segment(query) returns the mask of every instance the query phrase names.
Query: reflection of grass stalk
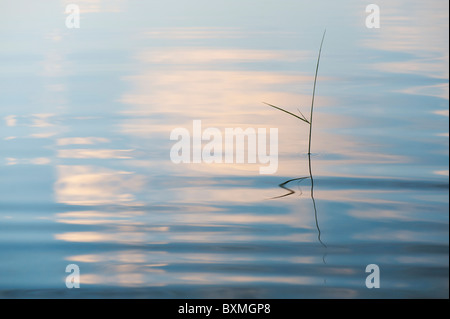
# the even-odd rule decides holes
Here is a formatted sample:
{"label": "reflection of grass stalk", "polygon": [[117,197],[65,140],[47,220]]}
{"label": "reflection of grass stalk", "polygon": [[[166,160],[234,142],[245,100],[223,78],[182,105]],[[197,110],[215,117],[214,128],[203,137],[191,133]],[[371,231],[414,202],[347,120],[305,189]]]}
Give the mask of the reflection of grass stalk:
{"label": "reflection of grass stalk", "polygon": [[325,29],[322,39],[319,51],[318,56],[316,67],[314,82],[311,107],[310,115],[310,119],[308,121],[306,118],[301,112],[299,109],[299,111],[301,115],[301,117],[281,108],[267,103],[263,103],[269,106],[284,112],[288,114],[297,118],[306,123],[310,125],[309,138],[308,155],[312,154],[311,153],[312,128],[313,120],[313,115],[314,105],[316,86],[319,67],[322,48],[326,33]]}

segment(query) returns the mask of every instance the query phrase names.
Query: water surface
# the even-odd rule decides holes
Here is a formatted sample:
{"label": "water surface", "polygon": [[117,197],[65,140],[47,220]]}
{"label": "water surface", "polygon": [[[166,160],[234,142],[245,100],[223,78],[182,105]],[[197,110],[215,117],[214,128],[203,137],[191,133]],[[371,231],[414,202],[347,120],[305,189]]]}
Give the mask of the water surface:
{"label": "water surface", "polygon": [[[365,5],[359,1],[229,1],[225,3],[204,0],[159,2],[130,0],[24,1],[2,0],[0,18],[0,173],[0,297],[93,298],[448,298],[448,3],[441,1],[377,1],[381,9],[381,29],[366,29]],[[192,129],[193,120],[201,120],[204,128],[279,128],[279,166],[276,175],[259,175],[259,164],[174,164],[170,159],[170,132],[177,127]],[[307,154],[308,127],[303,122],[263,105],[262,100],[309,115],[314,70],[322,31],[327,28],[318,82],[311,162]],[[74,2],[81,7],[81,29],[66,29],[64,6]],[[81,289],[66,289],[66,265],[77,264],[81,271]],[[377,263],[381,272],[381,288],[367,289],[365,267]],[[310,163],[314,182],[313,194],[309,174]]]}

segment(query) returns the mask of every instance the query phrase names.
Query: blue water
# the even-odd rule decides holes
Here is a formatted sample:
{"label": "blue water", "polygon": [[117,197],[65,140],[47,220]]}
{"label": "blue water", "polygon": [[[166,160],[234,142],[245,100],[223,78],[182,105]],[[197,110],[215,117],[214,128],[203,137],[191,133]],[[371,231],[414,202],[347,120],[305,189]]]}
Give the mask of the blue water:
{"label": "blue water", "polygon": [[[377,1],[381,9],[381,28],[366,29],[366,4],[356,1],[213,1],[139,1],[135,0],[61,1],[1,0],[0,14],[0,298],[427,298],[448,298],[449,203],[448,3],[444,1]],[[260,164],[174,164],[170,158],[170,132],[177,127],[192,130],[193,120],[201,120],[204,128],[279,128],[279,162],[276,174],[259,175]],[[327,30],[317,84],[311,155],[308,159],[308,125],[261,103],[266,102],[308,115],[318,49],[323,30]],[[80,29],[66,29],[64,8],[70,2],[81,6]],[[66,265],[78,264],[81,276],[79,289],[66,289]],[[365,268],[372,263],[380,268],[380,288],[367,289]]]}

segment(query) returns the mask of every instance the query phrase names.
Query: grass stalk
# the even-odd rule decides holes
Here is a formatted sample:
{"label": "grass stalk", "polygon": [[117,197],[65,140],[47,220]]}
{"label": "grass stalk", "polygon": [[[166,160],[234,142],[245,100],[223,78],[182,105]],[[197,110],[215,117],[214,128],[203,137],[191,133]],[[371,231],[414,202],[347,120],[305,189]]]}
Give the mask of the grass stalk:
{"label": "grass stalk", "polygon": [[313,120],[313,116],[315,96],[317,81],[319,67],[322,49],[326,33],[326,29],[323,34],[318,55],[317,63],[316,65],[314,81],[311,106],[310,114],[310,118],[309,120],[302,114],[300,110],[298,111],[301,115],[301,117],[286,110],[280,107],[264,102],[263,103],[271,107],[286,113],[310,125],[309,136],[308,151],[308,155],[311,155],[312,134]]}
{"label": "grass stalk", "polygon": [[309,123],[310,127],[309,138],[308,155],[312,154],[311,153],[311,143],[312,137],[313,117],[314,105],[315,95],[317,80],[318,72],[320,63],[320,59],[324,40],[326,33],[326,29],[323,34],[318,56],[316,67],[314,82],[311,107],[310,115],[310,119]]}

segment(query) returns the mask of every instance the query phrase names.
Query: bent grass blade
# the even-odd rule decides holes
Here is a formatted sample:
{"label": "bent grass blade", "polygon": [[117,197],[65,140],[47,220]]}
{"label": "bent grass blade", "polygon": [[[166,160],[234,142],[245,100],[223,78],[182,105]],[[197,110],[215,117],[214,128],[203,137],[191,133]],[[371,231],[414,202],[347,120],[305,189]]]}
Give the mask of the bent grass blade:
{"label": "bent grass blade", "polygon": [[271,104],[265,102],[261,102],[269,106],[284,112],[301,120],[302,121],[306,122],[306,123],[310,124],[310,122],[305,118],[300,117],[286,110]]}

